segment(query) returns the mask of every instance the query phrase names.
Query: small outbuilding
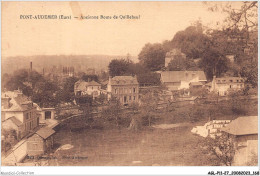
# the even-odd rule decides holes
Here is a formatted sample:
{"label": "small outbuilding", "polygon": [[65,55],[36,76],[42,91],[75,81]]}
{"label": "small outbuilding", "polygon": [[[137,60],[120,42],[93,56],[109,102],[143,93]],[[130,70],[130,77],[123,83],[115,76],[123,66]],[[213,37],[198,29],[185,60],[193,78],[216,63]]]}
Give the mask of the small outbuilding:
{"label": "small outbuilding", "polygon": [[234,159],[234,164],[232,165],[246,165],[252,160],[252,156],[258,156],[258,116],[246,116],[242,117],[239,117],[233,121],[225,127],[220,130],[226,133],[234,138],[234,141],[236,152]]}
{"label": "small outbuilding", "polygon": [[47,152],[51,149],[52,149],[53,145],[53,135],[55,132],[54,130],[48,127],[43,127],[37,131],[29,137],[28,136],[27,143],[27,152],[28,156],[32,156],[41,155]]}

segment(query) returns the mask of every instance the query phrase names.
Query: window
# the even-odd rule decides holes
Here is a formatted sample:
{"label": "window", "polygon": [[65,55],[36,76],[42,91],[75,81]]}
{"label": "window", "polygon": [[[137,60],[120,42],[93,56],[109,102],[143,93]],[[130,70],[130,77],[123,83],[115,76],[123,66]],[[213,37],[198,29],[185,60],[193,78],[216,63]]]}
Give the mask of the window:
{"label": "window", "polygon": [[239,82],[239,80],[236,81]]}
{"label": "window", "polygon": [[232,88],[232,85],[230,85],[230,88]]}
{"label": "window", "polygon": [[133,96],[133,100],[135,101],[135,96]]}
{"label": "window", "polygon": [[25,113],[25,117],[27,121],[29,118],[29,113]]}
{"label": "window", "polygon": [[114,91],[115,93],[116,94],[117,94],[117,90],[116,87]]}
{"label": "window", "polygon": [[220,83],[222,81],[219,80],[216,82]]}
{"label": "window", "polygon": [[131,101],[131,96],[129,96],[129,101]]}
{"label": "window", "polygon": [[137,92],[136,91],[136,88],[133,88],[133,93]]}
{"label": "window", "polygon": [[234,80],[230,80],[231,84],[233,81]]}

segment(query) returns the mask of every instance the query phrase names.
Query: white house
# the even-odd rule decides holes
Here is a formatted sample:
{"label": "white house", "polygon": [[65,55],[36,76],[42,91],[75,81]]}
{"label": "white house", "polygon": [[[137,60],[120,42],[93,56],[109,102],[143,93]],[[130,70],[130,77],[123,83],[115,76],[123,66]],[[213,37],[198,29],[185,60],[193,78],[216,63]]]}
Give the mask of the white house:
{"label": "white house", "polygon": [[244,78],[240,77],[227,77],[217,78],[214,76],[210,86],[210,91],[214,91],[218,93],[218,95],[223,96],[227,95],[230,91],[235,91],[242,90],[244,87],[244,82],[245,82]]}
{"label": "white house", "polygon": [[114,77],[109,77],[109,79],[107,87],[108,98],[114,97],[118,99],[119,100],[121,104],[127,105],[128,104],[135,103],[139,102],[139,84],[136,76],[132,77],[133,76],[116,76]]}
{"label": "white house", "polygon": [[170,90],[176,90],[187,89],[190,87],[190,83],[200,83],[205,84],[207,80],[204,72],[202,71],[163,71],[165,72],[161,72],[161,82]]}
{"label": "white house", "polygon": [[39,115],[38,115],[36,107],[31,100],[20,92],[18,91],[14,91],[16,92],[7,92],[2,94],[1,101],[1,115],[2,129],[7,129],[5,130],[13,129],[17,132],[17,136],[19,140],[20,139],[39,126]]}
{"label": "white house", "polygon": [[94,96],[92,97],[94,98],[98,97],[101,93],[101,84],[98,83],[94,81],[88,82],[81,80],[80,80],[76,82],[74,86],[74,92],[76,96],[90,95]]}

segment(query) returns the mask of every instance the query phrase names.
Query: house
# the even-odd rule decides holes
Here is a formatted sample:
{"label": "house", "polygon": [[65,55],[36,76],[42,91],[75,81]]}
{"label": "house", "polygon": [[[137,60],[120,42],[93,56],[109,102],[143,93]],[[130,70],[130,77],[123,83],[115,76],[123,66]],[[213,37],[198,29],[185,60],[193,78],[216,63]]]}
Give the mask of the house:
{"label": "house", "polygon": [[205,84],[207,80],[204,72],[202,71],[163,71],[165,72],[161,72],[161,82],[170,90],[177,90],[186,89],[190,88],[190,83],[195,83],[201,84],[199,83]]}
{"label": "house", "polygon": [[115,97],[120,101],[120,103],[125,105],[136,102],[139,102],[139,85],[136,76],[116,76],[114,77],[109,77],[109,79],[107,87],[108,99]]}
{"label": "house", "polygon": [[94,98],[98,97],[101,93],[101,84],[98,83],[94,81],[87,82],[82,80],[80,80],[76,82],[74,86],[74,92],[76,96],[79,96],[90,95]]}
{"label": "house", "polygon": [[255,155],[257,159],[258,153],[258,116],[245,116],[243,117],[239,117],[231,122],[230,124],[225,127],[221,129],[221,131],[227,134],[234,139],[235,148],[236,152],[235,151],[234,161],[233,165],[247,165],[247,163],[251,161],[253,156]]}
{"label": "house", "polygon": [[34,133],[30,136],[28,137],[27,142],[27,155],[30,156],[35,156],[44,154],[49,151],[53,148],[53,135],[55,132],[54,130],[48,127],[43,127]]}
{"label": "house", "polygon": [[16,131],[18,140],[22,138],[37,127],[39,126],[39,115],[38,115],[36,107],[30,99],[24,95],[19,91],[16,91],[12,92],[6,92],[2,94],[1,101],[1,115],[2,129],[4,129],[8,130],[12,129]]}
{"label": "house", "polygon": [[169,52],[166,53],[165,62],[165,67],[169,67],[168,66],[171,61],[177,59],[175,60],[179,60],[186,59],[186,55],[180,51],[180,49],[175,48]]}
{"label": "house", "polygon": [[223,96],[227,95],[228,93],[232,91],[236,91],[244,89],[244,82],[245,82],[244,78],[240,77],[227,77],[217,78],[214,76],[209,90],[212,91],[214,91],[218,93],[218,95]]}

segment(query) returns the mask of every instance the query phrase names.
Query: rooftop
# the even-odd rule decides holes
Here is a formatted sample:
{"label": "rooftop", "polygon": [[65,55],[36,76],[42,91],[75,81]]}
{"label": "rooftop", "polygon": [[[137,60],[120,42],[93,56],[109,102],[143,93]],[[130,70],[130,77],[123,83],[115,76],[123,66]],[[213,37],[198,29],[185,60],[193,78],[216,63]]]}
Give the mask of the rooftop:
{"label": "rooftop", "polygon": [[10,98],[9,103],[9,108],[4,108],[2,105],[2,111],[25,111],[36,107],[35,104],[33,104],[29,97],[26,96],[20,93],[15,95],[10,93],[11,94],[4,94],[4,97],[2,93],[2,98],[6,98],[8,97]]}
{"label": "rooftop", "polygon": [[195,78],[198,77],[199,79],[199,81],[207,81],[206,78],[205,73],[202,71],[165,71],[161,73],[161,78],[162,82],[177,82],[186,81],[190,81]]}
{"label": "rooftop", "polygon": [[244,78],[240,77],[224,77],[220,78],[216,78],[216,83],[223,83],[221,84],[230,83],[241,83],[245,81]]}
{"label": "rooftop", "polygon": [[186,57],[187,56],[183,53],[182,53],[180,49],[176,48],[175,48],[170,51],[166,53],[166,57],[170,57],[174,56],[179,55]]}
{"label": "rooftop", "polygon": [[44,139],[46,139],[55,133],[56,132],[52,129],[48,127],[44,127],[42,128],[37,131],[36,130],[36,134],[37,134]]}
{"label": "rooftop", "polygon": [[94,81],[88,82],[81,80],[80,80],[75,83],[75,87],[78,89],[84,89],[88,87],[89,86],[101,86],[101,84]]}
{"label": "rooftop", "polygon": [[245,135],[254,134],[258,134],[258,116],[244,116],[242,117],[238,117],[238,118],[234,120],[225,127],[221,129],[223,131],[230,134],[235,135]]}
{"label": "rooftop", "polygon": [[110,81],[111,85],[138,85],[138,82],[136,77],[130,76],[116,76],[112,78],[111,79]]}
{"label": "rooftop", "polygon": [[3,121],[11,120],[15,125],[19,127],[19,126],[23,125],[21,124],[23,123],[14,116],[13,116]]}

